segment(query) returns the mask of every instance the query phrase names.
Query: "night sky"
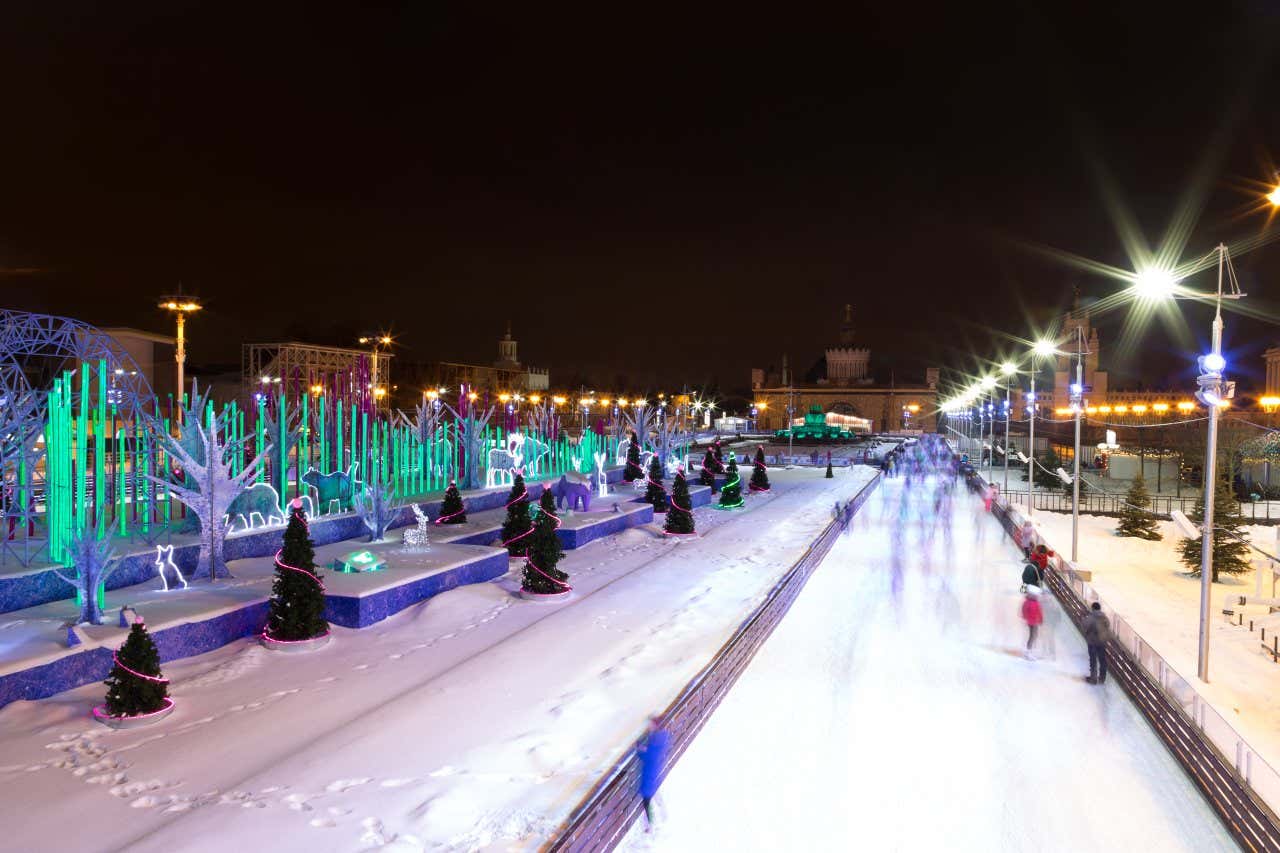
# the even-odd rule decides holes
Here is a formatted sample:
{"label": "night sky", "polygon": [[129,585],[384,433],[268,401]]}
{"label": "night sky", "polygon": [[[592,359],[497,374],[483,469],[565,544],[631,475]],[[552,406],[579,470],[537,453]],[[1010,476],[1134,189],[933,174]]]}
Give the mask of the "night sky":
{"label": "night sky", "polygon": [[[629,384],[746,386],[749,367],[776,365],[785,350],[802,372],[836,336],[840,305],[853,302],[858,339],[898,381],[920,381],[925,365],[970,369],[974,352],[995,355],[1000,332],[1025,335],[1069,304],[1072,288],[1097,298],[1121,287],[1027,249],[1042,244],[1129,268],[1102,187],[1123,200],[1154,245],[1201,174],[1204,191],[1187,255],[1261,232],[1267,213],[1244,214],[1280,157],[1280,12],[1263,0],[1203,4],[1131,3],[854,4],[841,19],[798,5],[697,16],[650,7],[598,7],[597,16],[554,17],[541,5],[527,18],[499,8],[475,17],[429,3],[332,15],[305,4],[160,3],[153,8],[67,1],[7,3],[0,48],[4,127],[0,134],[0,306],[70,314],[92,323],[169,330],[154,300],[182,283],[209,307],[190,327],[193,364],[238,363],[241,341],[295,339],[348,345],[354,336],[390,326],[402,360],[492,361],[506,319],[513,319],[524,362],[550,367],[557,386],[580,375],[604,387],[621,373]],[[1118,384],[1188,382],[1188,356],[1207,339],[1209,312],[1190,306],[1188,335],[1152,326],[1140,353],[1103,355]],[[1252,313],[1280,317],[1280,245],[1270,244],[1236,261]],[[1260,350],[1280,337],[1277,326],[1229,317],[1227,335],[1242,385],[1261,373]],[[1104,344],[1115,341],[1122,315],[1103,324]]]}

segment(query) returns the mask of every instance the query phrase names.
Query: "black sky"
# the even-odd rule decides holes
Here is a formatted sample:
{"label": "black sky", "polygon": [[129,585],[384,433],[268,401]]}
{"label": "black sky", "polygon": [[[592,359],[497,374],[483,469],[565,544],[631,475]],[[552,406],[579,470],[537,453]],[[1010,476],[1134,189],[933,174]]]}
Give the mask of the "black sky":
{"label": "black sky", "polygon": [[[1154,243],[1198,170],[1208,163],[1208,195],[1188,252],[1259,231],[1266,216],[1238,218],[1244,181],[1269,179],[1270,158],[1280,158],[1280,77],[1274,60],[1280,17],[1264,0],[1213,4],[1121,3],[866,4],[833,18],[817,8],[770,7],[768,15],[611,7],[560,18],[487,6],[481,15],[429,4],[332,12],[307,4],[166,3],[152,7],[67,1],[8,3],[0,40],[0,163],[0,305],[70,314],[97,324],[166,329],[153,299],[182,281],[210,307],[191,327],[193,362],[238,362],[240,341],[301,337],[336,342],[390,324],[408,360],[490,360],[506,318],[513,318],[524,358],[567,378],[576,364],[671,383],[745,385],[749,367],[776,364],[784,350],[803,369],[835,335],[839,304],[854,303],[859,337],[900,379],[918,379],[925,365],[969,368],[973,351],[993,354],[991,330],[1021,334],[1067,305],[1073,285],[1097,297],[1117,288],[1020,248],[1038,242],[1128,267],[1098,186],[1106,170]],[[1176,381],[1196,343],[1155,331],[1144,356],[1109,365],[1155,385]],[[1254,309],[1279,317],[1280,246],[1267,246],[1237,263]],[[1259,372],[1258,352],[1279,335],[1273,325],[1232,320],[1227,334],[1243,368]],[[1189,308],[1192,330],[1203,340],[1209,315]]]}

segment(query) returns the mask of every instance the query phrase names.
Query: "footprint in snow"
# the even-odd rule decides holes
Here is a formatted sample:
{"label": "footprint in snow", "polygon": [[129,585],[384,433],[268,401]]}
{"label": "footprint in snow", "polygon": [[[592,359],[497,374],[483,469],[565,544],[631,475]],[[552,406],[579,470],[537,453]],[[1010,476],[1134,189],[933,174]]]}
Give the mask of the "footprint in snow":
{"label": "footprint in snow", "polygon": [[310,826],[317,828],[332,828],[337,826],[336,822],[329,818],[315,818],[308,822]]}
{"label": "footprint in snow", "polygon": [[418,782],[419,780],[415,778],[393,778],[381,781],[380,786],[384,788],[398,788]]}
{"label": "footprint in snow", "polygon": [[351,788],[366,784],[372,781],[371,777],[362,777],[358,778],[337,780],[326,786],[326,791],[333,793],[341,793]]}

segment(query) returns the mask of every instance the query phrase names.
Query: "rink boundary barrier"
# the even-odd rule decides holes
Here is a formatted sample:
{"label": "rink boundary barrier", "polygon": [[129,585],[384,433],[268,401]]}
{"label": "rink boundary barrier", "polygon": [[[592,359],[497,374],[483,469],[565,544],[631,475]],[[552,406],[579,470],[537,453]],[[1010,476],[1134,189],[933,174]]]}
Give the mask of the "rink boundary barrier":
{"label": "rink boundary barrier", "polygon": [[[771,589],[761,604],[747,617],[701,670],[659,716],[670,735],[670,750],[659,777],[665,778],[785,615],[836,540],[882,482],[878,471],[846,505],[843,512],[829,523]],[[602,776],[542,849],[548,851],[579,853],[613,850],[643,810],[639,789],[640,766],[633,750],[629,750]]]}
{"label": "rink boundary barrier", "polygon": [[[1196,786],[1232,836],[1246,851],[1280,851],[1280,823],[1275,814],[1252,789],[1179,703],[1174,702],[1113,631],[1107,646],[1109,674],[1121,687]],[[1048,587],[1061,604],[1077,629],[1083,632],[1083,622],[1089,611],[1089,604],[1074,588],[1060,566],[1051,562],[1045,576]],[[1018,545],[1018,528],[1006,503],[1002,497],[993,503],[993,513],[1008,536]],[[975,470],[966,472],[969,488],[977,493],[987,486]],[[1068,567],[1066,575],[1075,575]]]}

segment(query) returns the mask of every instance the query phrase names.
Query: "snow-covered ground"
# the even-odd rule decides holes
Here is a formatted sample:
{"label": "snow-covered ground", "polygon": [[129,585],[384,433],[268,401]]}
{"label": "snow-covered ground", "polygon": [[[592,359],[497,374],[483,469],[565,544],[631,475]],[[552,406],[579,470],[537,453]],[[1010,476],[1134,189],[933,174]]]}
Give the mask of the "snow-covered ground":
{"label": "snow-covered ground", "polygon": [[834,501],[848,499],[873,473],[857,467],[828,480],[817,470],[771,471],[775,491],[748,497],[747,511],[697,510],[698,540],[665,539],[654,526],[633,529],[566,554],[576,600],[551,606],[517,600],[518,564],[500,581],[457,588],[361,632],[337,629],[330,647],[304,656],[274,655],[248,641],[166,666],[178,709],[162,723],[135,731],[109,732],[86,717],[104,689],[94,684],[40,702],[17,702],[0,711],[0,800],[6,804],[4,850],[358,850],[382,847],[403,850],[535,849],[642,730],[646,716],[665,707],[828,522]]}
{"label": "snow-covered ground", "polygon": [[904,488],[901,479],[887,482],[820,566],[791,610],[665,782],[658,796],[658,824],[650,835],[637,823],[622,849],[668,851],[933,851],[1201,851],[1237,849],[1216,817],[1118,686],[1093,687],[1081,679],[1088,666],[1082,639],[1056,604],[1047,600],[1044,657],[1034,662],[1021,657],[1026,631],[1018,615],[1020,559],[975,498],[957,493],[950,543],[940,530],[932,544],[923,544],[919,521],[895,542],[890,525],[910,516],[898,507]]}
{"label": "snow-covered ground", "polygon": [[[1171,522],[1159,522],[1164,539],[1153,541],[1114,536],[1117,518],[1085,515],[1080,516],[1079,566],[1092,572],[1092,584],[1108,607],[1118,613],[1274,768],[1280,768],[1280,730],[1275,725],[1280,716],[1280,666],[1260,647],[1261,627],[1267,628],[1267,641],[1280,634],[1280,614],[1270,615],[1267,607],[1241,607],[1228,597],[1255,594],[1255,572],[1237,576],[1221,575],[1221,581],[1212,587],[1212,631],[1210,645],[1210,684],[1203,684],[1197,677],[1200,577],[1190,576],[1176,554],[1182,538]],[[1047,543],[1066,556],[1070,555],[1071,515],[1037,511],[1035,519]],[[1246,526],[1250,540],[1266,551],[1276,553],[1276,527]],[[1263,569],[1263,595],[1271,596],[1269,561],[1254,553],[1253,565]],[[1229,624],[1222,614],[1224,607],[1244,614],[1244,626]]]}

